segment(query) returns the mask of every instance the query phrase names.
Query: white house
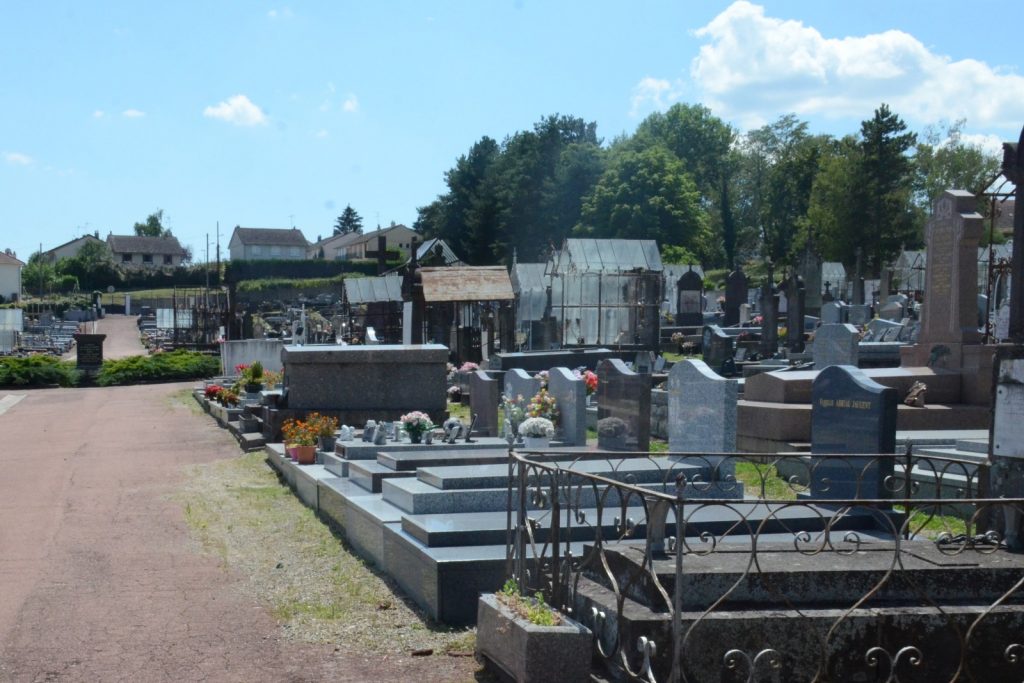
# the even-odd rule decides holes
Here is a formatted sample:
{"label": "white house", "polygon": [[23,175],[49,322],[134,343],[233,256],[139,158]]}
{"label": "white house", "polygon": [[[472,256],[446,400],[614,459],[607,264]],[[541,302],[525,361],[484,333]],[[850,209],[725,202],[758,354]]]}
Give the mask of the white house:
{"label": "white house", "polygon": [[235,226],[228,247],[231,260],[297,260],[306,258],[309,243],[299,229],[246,228]]}
{"label": "white house", "polygon": [[88,234],[78,237],[47,251],[43,252],[42,256],[49,263],[56,263],[67,258],[72,258],[78,255],[83,246],[91,242],[101,243],[102,242],[98,237],[98,231],[94,234]]}
{"label": "white house", "polygon": [[404,256],[409,256],[412,239],[423,240],[414,230],[400,224],[393,225],[367,233],[351,233],[333,236],[318,242],[309,248],[309,258],[323,258],[329,260],[339,259],[344,260],[376,258],[379,237],[384,237],[386,241],[386,249],[400,252]]}
{"label": "white house", "polygon": [[20,299],[22,290],[21,271],[25,264],[11,254],[0,252],[0,297],[6,302]]}

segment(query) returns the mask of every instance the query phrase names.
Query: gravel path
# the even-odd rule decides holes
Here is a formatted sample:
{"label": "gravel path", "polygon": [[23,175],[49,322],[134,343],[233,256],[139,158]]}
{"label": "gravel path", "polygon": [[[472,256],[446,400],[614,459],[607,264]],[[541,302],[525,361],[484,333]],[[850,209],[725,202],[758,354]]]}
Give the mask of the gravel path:
{"label": "gravel path", "polygon": [[[147,351],[141,342],[135,316],[113,315],[108,315],[102,319],[82,324],[81,331],[88,333],[96,333],[108,335],[104,341],[104,359],[111,360],[130,356],[145,355]],[[76,359],[76,351],[73,347],[63,358],[72,360]]]}
{"label": "gravel path", "polygon": [[231,436],[173,397],[186,383],[142,386],[14,392],[0,389],[0,542],[0,681],[368,681],[373,680],[472,681],[475,666],[470,658],[374,656],[357,652],[345,644],[310,645],[288,642],[264,605],[240,590],[244,578],[221,566],[215,556],[197,552],[175,497],[183,484],[185,466],[239,456]]}

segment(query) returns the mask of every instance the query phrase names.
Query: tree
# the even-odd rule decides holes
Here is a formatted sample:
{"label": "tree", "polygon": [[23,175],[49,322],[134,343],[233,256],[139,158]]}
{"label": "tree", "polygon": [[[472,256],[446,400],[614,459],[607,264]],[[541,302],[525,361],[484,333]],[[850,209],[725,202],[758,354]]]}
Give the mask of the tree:
{"label": "tree", "polygon": [[908,153],[917,142],[915,133],[906,133],[907,125],[883,103],[875,112],[873,118],[861,123],[860,157],[857,176],[863,189],[865,202],[856,207],[861,226],[860,238],[864,245],[865,265],[875,274],[907,244],[918,240],[918,229],[911,201],[914,178],[914,166]]}
{"label": "tree", "polygon": [[346,205],[344,211],[336,220],[333,231],[333,235],[343,235],[351,233],[362,234],[362,218],[350,205]]}
{"label": "tree", "polygon": [[661,147],[651,147],[640,152],[622,151],[611,163],[583,204],[582,222],[576,233],[601,238],[655,239],[662,245],[677,245],[698,253],[706,251],[708,238],[708,218],[700,203],[700,195],[692,178],[675,155]]}
{"label": "tree", "polygon": [[[914,204],[923,211],[928,213],[933,202],[947,189],[961,189],[980,194],[1000,170],[1001,159],[995,155],[987,153],[977,145],[966,143],[962,140],[962,131],[966,120],[961,119],[943,128],[928,127],[924,134],[924,141],[917,142],[914,158]],[[988,207],[979,207],[982,211]],[[979,198],[980,204],[985,202]]]}
{"label": "tree", "polygon": [[82,289],[101,289],[111,285],[118,285],[120,281],[120,275],[115,265],[112,253],[106,242],[89,240],[83,245],[76,256],[58,261],[56,269],[58,275],[70,275],[76,278]]}
{"label": "tree", "polygon": [[134,231],[136,236],[159,237],[168,237],[172,234],[169,228],[165,228],[162,223],[164,211],[159,209],[148,216],[145,223],[136,222],[134,225]]}

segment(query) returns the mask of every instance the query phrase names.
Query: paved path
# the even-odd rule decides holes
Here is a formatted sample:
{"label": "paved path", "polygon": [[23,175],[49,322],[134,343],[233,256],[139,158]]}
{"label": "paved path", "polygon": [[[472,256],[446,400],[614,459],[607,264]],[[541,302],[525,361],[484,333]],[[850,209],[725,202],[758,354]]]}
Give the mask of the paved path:
{"label": "paved path", "polygon": [[[106,334],[104,342],[104,359],[115,359],[138,355],[145,355],[147,351],[141,342],[138,328],[136,322],[136,316],[109,315],[104,318],[94,321],[83,323],[81,328],[82,332]],[[64,357],[73,361],[76,357],[76,351],[73,347]]]}
{"label": "paved path", "polygon": [[221,568],[216,558],[195,552],[179,505],[170,499],[184,475],[184,466],[238,455],[236,442],[204,415],[198,415],[172,397],[188,383],[143,386],[1,392],[0,437],[0,681],[288,681],[451,680],[437,669],[446,661],[402,658],[380,661],[327,646],[298,645],[281,640],[281,630],[266,610],[236,588],[243,578]]}

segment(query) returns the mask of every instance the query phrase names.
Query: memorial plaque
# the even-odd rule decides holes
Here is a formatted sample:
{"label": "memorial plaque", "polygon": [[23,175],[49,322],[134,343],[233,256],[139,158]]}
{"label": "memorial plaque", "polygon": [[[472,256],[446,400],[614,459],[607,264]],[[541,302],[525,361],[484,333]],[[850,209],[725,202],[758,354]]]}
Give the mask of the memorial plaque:
{"label": "memorial plaque", "polygon": [[75,333],[74,337],[76,341],[76,349],[77,369],[85,371],[93,371],[98,370],[102,367],[103,361],[103,344],[106,334],[95,334]]}
{"label": "memorial plaque", "polygon": [[884,483],[893,473],[893,458],[879,460],[868,457],[850,457],[839,459],[813,457],[822,454],[837,455],[894,454],[898,396],[895,389],[878,384],[857,368],[850,366],[832,366],[819,373],[812,385],[812,460],[811,487],[812,497],[826,499],[877,499],[890,497]]}
{"label": "memorial plaque", "polygon": [[612,359],[599,362],[597,373],[599,377],[598,392],[598,445],[601,450],[649,451],[651,406],[650,377],[631,372],[621,360]]}

